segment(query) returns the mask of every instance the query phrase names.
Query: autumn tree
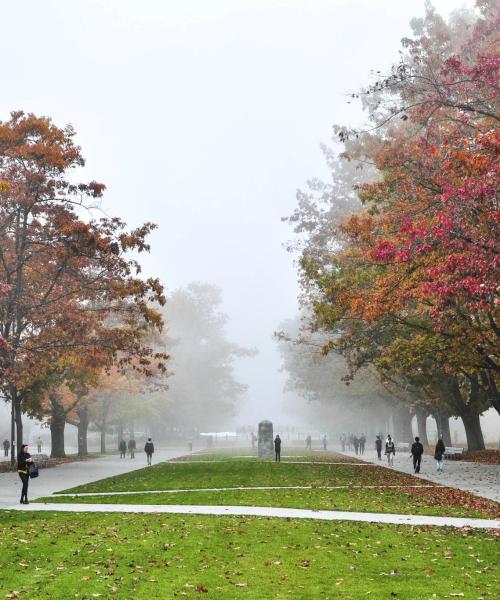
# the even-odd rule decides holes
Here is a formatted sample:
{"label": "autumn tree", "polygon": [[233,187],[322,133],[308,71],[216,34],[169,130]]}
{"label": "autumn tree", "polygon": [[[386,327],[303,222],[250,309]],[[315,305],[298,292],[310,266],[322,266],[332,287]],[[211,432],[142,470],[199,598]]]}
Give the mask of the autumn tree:
{"label": "autumn tree", "polygon": [[95,182],[76,184],[70,181],[69,174],[85,162],[73,140],[75,133],[71,127],[57,128],[49,118],[15,112],[9,121],[0,123],[0,272],[3,283],[0,293],[0,362],[3,392],[15,406],[18,445],[22,442],[22,412],[37,409],[28,402],[41,396],[33,391],[33,381],[40,387],[47,364],[53,364],[68,352],[86,352],[90,360],[104,347],[112,359],[124,364],[136,358],[143,372],[149,372],[154,364],[161,364],[165,357],[143,344],[144,333],[162,327],[162,318],[148,303],[164,304],[162,285],[155,279],[141,280],[139,262],[128,257],[128,253],[148,251],[147,236],[155,226],[149,223],[129,232],[119,218],[82,219],[103,194],[104,186]]}

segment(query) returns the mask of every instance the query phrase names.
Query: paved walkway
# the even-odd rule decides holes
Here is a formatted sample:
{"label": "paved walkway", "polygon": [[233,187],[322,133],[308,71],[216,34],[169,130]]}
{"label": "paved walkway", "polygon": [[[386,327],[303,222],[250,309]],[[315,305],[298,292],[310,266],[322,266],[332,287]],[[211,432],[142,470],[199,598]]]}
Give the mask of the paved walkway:
{"label": "paved walkway", "polygon": [[12,509],[26,511],[98,512],[135,513],[157,513],[205,515],[228,516],[250,516],[339,521],[353,521],[418,526],[424,525],[429,526],[469,527],[483,529],[500,529],[500,520],[410,515],[314,510],[268,507],[228,506],[163,505],[111,504],[68,504],[49,503],[43,504],[16,505]]}
{"label": "paved walkway", "polygon": [[[444,473],[436,473],[436,465],[432,456],[424,455],[422,462],[420,474],[414,476],[447,486],[471,492],[476,495],[500,502],[500,465],[487,465],[478,463],[454,460],[445,460]],[[400,451],[396,453],[393,467],[388,467],[386,457],[382,456],[382,461],[378,460],[375,450],[367,450],[364,455],[357,457],[369,462],[381,466],[414,475],[411,455],[406,451]],[[353,452],[344,452],[346,456],[357,458]]]}
{"label": "paved walkway", "polygon": [[423,485],[349,485],[327,486],[244,486],[217,488],[198,488],[151,490],[120,491],[106,492],[64,493],[56,493],[57,498],[62,497],[78,498],[83,497],[100,497],[129,495],[148,494],[169,494],[199,492],[215,492],[238,491],[294,490],[327,490],[350,489],[354,488],[361,489],[424,489],[441,487],[436,485]]}
{"label": "paved walkway", "polygon": [[[136,470],[147,466],[145,453],[138,451],[135,459],[126,458],[121,460],[118,455],[109,455],[93,459],[71,462],[40,470],[40,477],[30,481],[28,497],[32,498],[52,495],[55,492],[96,481],[105,478]],[[17,472],[0,473],[0,508],[7,508],[19,501],[21,489],[21,482]],[[188,454],[187,447],[178,447],[180,448],[157,449],[153,456],[153,464]]]}

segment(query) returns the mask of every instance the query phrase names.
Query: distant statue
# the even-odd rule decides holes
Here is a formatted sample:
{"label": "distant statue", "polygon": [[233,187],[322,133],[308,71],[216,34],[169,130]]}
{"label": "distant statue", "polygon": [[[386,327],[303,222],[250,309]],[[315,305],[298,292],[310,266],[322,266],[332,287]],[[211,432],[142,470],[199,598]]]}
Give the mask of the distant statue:
{"label": "distant statue", "polygon": [[258,456],[263,458],[272,457],[274,453],[273,434],[273,424],[269,421],[265,420],[260,422],[258,426]]}

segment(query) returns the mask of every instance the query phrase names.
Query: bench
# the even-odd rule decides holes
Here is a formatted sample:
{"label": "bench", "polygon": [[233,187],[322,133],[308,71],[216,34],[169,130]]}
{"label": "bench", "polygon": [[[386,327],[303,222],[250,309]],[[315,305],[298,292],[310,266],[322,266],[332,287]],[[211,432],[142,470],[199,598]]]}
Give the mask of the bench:
{"label": "bench", "polygon": [[464,447],[446,447],[445,452],[445,458],[451,458],[455,459],[458,458],[463,455],[464,451]]}
{"label": "bench", "polygon": [[32,454],[31,457],[33,460],[34,464],[38,466],[39,468],[46,467],[48,464],[49,460],[49,456],[46,454],[40,453],[42,454]]}
{"label": "bench", "polygon": [[405,450],[409,450],[410,444],[406,442],[399,442],[395,444],[396,451],[397,450],[403,451]]}

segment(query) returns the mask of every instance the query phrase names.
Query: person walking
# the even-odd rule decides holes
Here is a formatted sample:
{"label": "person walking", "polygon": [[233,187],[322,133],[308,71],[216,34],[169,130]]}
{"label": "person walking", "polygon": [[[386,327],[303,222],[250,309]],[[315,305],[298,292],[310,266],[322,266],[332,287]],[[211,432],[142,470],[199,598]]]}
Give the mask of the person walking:
{"label": "person walking", "polygon": [[10,446],[10,443],[8,439],[3,440],[4,456],[8,458]]}
{"label": "person walking", "polygon": [[23,444],[20,449],[18,457],[18,461],[17,468],[19,476],[22,482],[22,487],[20,503],[23,504],[29,504],[27,496],[29,480],[29,465],[33,463],[31,456],[28,451],[28,445]]}
{"label": "person walking", "polygon": [[360,444],[359,438],[356,436],[354,436],[353,441],[355,453],[356,457],[358,455]]}
{"label": "person walking", "polygon": [[312,442],[311,435],[308,434],[306,438],[306,450],[311,450],[312,448]]}
{"label": "person walking", "polygon": [[126,442],[122,439],[119,444],[120,459],[121,458],[125,458],[126,456],[127,446]]}
{"label": "person walking", "polygon": [[37,452],[39,455],[42,451],[42,440],[40,436],[37,439]]}
{"label": "person walking", "polygon": [[280,434],[277,434],[274,441],[275,455],[275,460],[276,462],[280,462],[281,454],[281,439],[279,435]]}
{"label": "person walking", "polygon": [[443,472],[444,461],[446,449],[443,440],[439,439],[436,445],[434,457],[436,461],[437,469],[438,474]]}
{"label": "person walking", "polygon": [[364,433],[363,433],[359,439],[360,455],[364,455],[365,448],[366,442],[366,437]]}
{"label": "person walking", "polygon": [[412,445],[411,449],[411,453],[413,458],[413,465],[415,473],[419,473],[421,464],[422,457],[424,450],[424,448],[420,441],[419,436],[415,437],[415,441]]}
{"label": "person walking", "polygon": [[375,446],[377,453],[378,459],[381,460],[382,442],[381,436],[377,434],[375,442]]}
{"label": "person walking", "polygon": [[387,457],[389,466],[393,466],[394,459],[395,453],[395,445],[390,435],[388,435],[385,446],[385,453]]}
{"label": "person walking", "polygon": [[326,451],[327,449],[327,437],[325,433],[322,438],[323,450]]}
{"label": "person walking", "polygon": [[148,466],[151,466],[152,462],[152,456],[154,452],[154,445],[151,438],[148,438],[148,440],[145,445],[144,450],[147,456],[147,462]]}
{"label": "person walking", "polygon": [[136,442],[135,439],[130,439],[128,443],[128,448],[131,460],[132,459],[136,458],[135,457]]}

